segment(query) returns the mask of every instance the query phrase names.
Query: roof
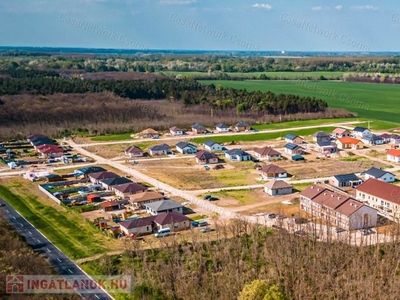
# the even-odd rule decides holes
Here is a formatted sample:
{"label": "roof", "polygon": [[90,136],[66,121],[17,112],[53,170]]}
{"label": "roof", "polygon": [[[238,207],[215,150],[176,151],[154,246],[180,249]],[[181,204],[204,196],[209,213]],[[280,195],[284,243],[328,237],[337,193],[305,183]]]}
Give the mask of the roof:
{"label": "roof", "polygon": [[124,150],[127,153],[143,153],[143,151],[138,147],[134,145],[130,146]]}
{"label": "roof", "polygon": [[248,123],[244,122],[239,122],[235,124],[235,127],[247,127],[250,125]]}
{"label": "roof", "polygon": [[365,172],[365,174],[367,174],[375,178],[379,178],[385,175],[386,174],[388,174],[395,175],[391,173],[375,167],[371,167],[370,169]]}
{"label": "roof", "polygon": [[[365,206],[367,206],[362,203],[354,199],[351,198],[347,200],[341,205],[336,209],[336,211],[344,215],[349,216],[351,215],[361,208],[361,207]],[[369,208],[372,209],[374,208]]]}
{"label": "roof", "polygon": [[306,198],[311,199],[312,199],[321,193],[328,190],[328,189],[322,186],[316,185],[312,185],[300,193],[300,195]]}
{"label": "roof", "polygon": [[344,138],[339,138],[337,139],[340,143],[345,144],[357,144],[361,142],[360,140],[350,137],[342,137]]}
{"label": "roof", "polygon": [[87,199],[93,199],[100,198],[102,197],[98,194],[89,194],[88,196],[87,194]]}
{"label": "roof", "polygon": [[377,141],[378,140],[383,140],[383,138],[377,135],[373,134],[374,135],[369,135],[369,136],[362,138],[365,140]]}
{"label": "roof", "polygon": [[103,171],[107,171],[107,170],[101,167],[97,166],[93,166],[91,167],[87,167],[78,169],[74,171],[74,173],[78,173],[85,174],[93,173]]}
{"label": "roof", "polygon": [[359,126],[356,126],[353,130],[353,132],[364,132],[365,130],[369,130],[367,128]]}
{"label": "roof", "polygon": [[289,149],[294,150],[298,148],[299,148],[301,147],[296,144],[290,143],[288,143],[283,147]]}
{"label": "roof", "polygon": [[320,141],[316,143],[318,144],[317,145],[320,147],[336,147],[334,144],[329,141]]}
{"label": "roof", "polygon": [[147,190],[147,191],[134,194],[130,196],[130,202],[134,202],[132,203],[138,202],[142,202],[146,201],[163,199],[165,197],[162,194],[154,191],[151,191]]}
{"label": "roof", "polygon": [[272,147],[266,146],[267,147],[259,148],[254,151],[262,156],[271,156],[280,155],[281,153],[273,149]]}
{"label": "roof", "polygon": [[151,128],[148,128],[144,130],[140,133],[145,134],[158,134],[158,131],[155,130]]}
{"label": "roof", "polygon": [[197,123],[193,125],[192,124],[191,128],[196,129],[205,129],[205,127]]}
{"label": "roof", "polygon": [[132,182],[132,181],[125,177],[117,177],[113,178],[106,178],[99,181],[108,186],[121,185],[123,184]]}
{"label": "roof", "polygon": [[288,133],[290,134],[286,134],[285,139],[293,140],[298,137],[300,136],[294,134]]}
{"label": "roof", "polygon": [[154,222],[160,225],[165,225],[180,222],[187,221],[191,220],[189,218],[182,214],[177,212],[171,212],[167,213],[162,213],[155,216]]}
{"label": "roof", "polygon": [[102,207],[115,207],[121,205],[116,201],[103,201],[105,202],[101,202],[99,205]]}
{"label": "roof", "polygon": [[350,198],[348,195],[342,194],[328,190],[326,190],[322,193],[320,193],[312,199],[312,201],[321,205],[335,209],[335,210],[347,200]]}
{"label": "roof", "polygon": [[174,126],[169,129],[171,131],[176,131],[174,132],[179,131],[184,131],[176,126]]}
{"label": "roof", "polygon": [[227,129],[230,127],[222,123],[220,123],[216,125],[216,128],[223,128]]}
{"label": "roof", "polygon": [[171,150],[170,146],[164,143],[162,144],[157,145],[150,147],[151,152],[152,151],[159,151],[164,150],[168,151]]}
{"label": "roof", "polygon": [[363,193],[369,194],[382,199],[398,204],[400,204],[400,186],[388,183],[377,179],[369,178],[369,179],[357,187],[356,190]]}
{"label": "roof", "polygon": [[38,138],[30,142],[35,146],[37,146],[45,144],[50,144],[55,145],[56,143],[55,141],[50,139],[46,137],[42,137]]}
{"label": "roof", "polygon": [[345,129],[341,128],[337,128],[333,130],[333,133],[336,134],[342,134],[346,132],[349,132]]}
{"label": "roof", "polygon": [[[123,193],[135,193],[139,191],[147,190],[148,188],[140,184],[136,183],[134,183],[130,181],[131,182],[128,182],[117,184],[113,187],[114,189],[119,191]],[[120,177],[123,178],[125,177]]]}
{"label": "roof", "polygon": [[208,141],[204,142],[204,145],[210,147],[215,144],[220,144],[216,142],[215,142],[212,140],[206,140]]}
{"label": "roof", "polygon": [[230,156],[235,155],[242,156],[246,156],[250,155],[246,152],[240,149],[232,149],[225,152],[226,153]]}
{"label": "roof", "polygon": [[196,158],[201,160],[206,159],[218,158],[218,156],[216,154],[208,152],[209,151],[201,151],[196,153]]}
{"label": "roof", "polygon": [[108,178],[114,178],[121,177],[113,172],[107,171],[100,171],[102,172],[97,172],[89,174],[88,176],[96,180],[100,180]]}
{"label": "roof", "polygon": [[168,199],[166,200],[162,200],[146,204],[144,205],[147,207],[158,212],[159,211],[163,211],[178,208],[182,207],[183,206],[179,203],[175,201]]}
{"label": "roof", "polygon": [[292,158],[294,160],[305,160],[305,158],[301,155],[293,155]]}
{"label": "roof", "polygon": [[270,164],[266,166],[264,166],[261,168],[262,172],[267,173],[280,174],[288,172],[284,169],[274,164]]}
{"label": "roof", "polygon": [[314,132],[313,137],[329,137],[331,136],[327,133],[323,131],[319,131],[315,133]]}
{"label": "roof", "polygon": [[177,147],[181,149],[188,147],[193,148],[197,148],[196,146],[190,143],[186,142],[182,142],[184,141],[177,143],[176,146]]}
{"label": "roof", "polygon": [[390,139],[392,136],[392,134],[384,133],[380,135],[381,138],[386,139]]}
{"label": "roof", "polygon": [[33,135],[28,135],[27,138],[27,140],[32,141],[39,138],[47,138],[47,136],[40,134],[31,134]]}
{"label": "roof", "polygon": [[52,144],[51,144],[44,144],[37,147],[37,150],[42,153],[60,153],[65,151],[60,147]]}
{"label": "roof", "polygon": [[152,225],[153,222],[156,216],[148,216],[150,217],[145,217],[134,220],[129,220],[120,222],[119,225],[127,229],[137,228],[140,227]]}
{"label": "roof", "polygon": [[400,157],[400,150],[396,149],[390,149],[387,151],[387,155],[390,155],[396,157]]}
{"label": "roof", "polygon": [[360,180],[354,173],[350,173],[348,174],[344,174],[336,175],[332,176],[337,179],[340,182],[355,181]]}
{"label": "roof", "polygon": [[286,182],[282,180],[270,180],[265,186],[272,190],[278,189],[291,188],[292,188],[292,186]]}

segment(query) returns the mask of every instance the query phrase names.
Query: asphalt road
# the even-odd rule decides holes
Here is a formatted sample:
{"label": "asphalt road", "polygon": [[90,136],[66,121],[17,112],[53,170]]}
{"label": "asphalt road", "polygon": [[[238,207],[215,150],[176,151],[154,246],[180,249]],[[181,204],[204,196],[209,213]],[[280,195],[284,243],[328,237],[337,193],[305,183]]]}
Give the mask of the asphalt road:
{"label": "asphalt road", "polygon": [[[0,205],[6,205],[0,207],[0,213],[17,232],[26,239],[27,243],[37,252],[43,255],[50,263],[57,272],[60,275],[79,276],[79,279],[91,279],[88,275],[53,244],[34,227],[23,217],[7,203],[4,199],[0,198]],[[81,293],[81,295],[84,299],[93,300],[110,300],[115,299],[105,292],[101,293],[91,294],[85,293]]]}

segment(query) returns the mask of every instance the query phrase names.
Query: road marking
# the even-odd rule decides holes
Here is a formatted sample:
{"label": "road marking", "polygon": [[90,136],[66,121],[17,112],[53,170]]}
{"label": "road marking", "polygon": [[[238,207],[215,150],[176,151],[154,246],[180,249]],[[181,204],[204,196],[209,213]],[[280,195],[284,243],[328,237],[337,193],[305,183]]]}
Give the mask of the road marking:
{"label": "road marking", "polygon": [[12,215],[13,219],[17,219],[15,218],[17,217],[13,216]]}
{"label": "road marking", "polygon": [[38,239],[37,240],[40,244],[40,240]]}
{"label": "road marking", "polygon": [[60,262],[62,261],[58,258],[56,259]]}
{"label": "road marking", "polygon": [[10,211],[6,210],[7,213],[10,213],[8,212]]}
{"label": "road marking", "polygon": [[52,252],[51,251],[48,247],[47,250],[48,252]]}
{"label": "road marking", "polygon": [[94,296],[98,299],[100,299],[95,293]]}
{"label": "road marking", "polygon": [[19,224],[23,227],[25,226],[21,223]]}
{"label": "road marking", "polygon": [[68,270],[72,275],[73,273],[69,268]]}
{"label": "road marking", "polygon": [[27,232],[31,235],[33,234],[29,231]]}

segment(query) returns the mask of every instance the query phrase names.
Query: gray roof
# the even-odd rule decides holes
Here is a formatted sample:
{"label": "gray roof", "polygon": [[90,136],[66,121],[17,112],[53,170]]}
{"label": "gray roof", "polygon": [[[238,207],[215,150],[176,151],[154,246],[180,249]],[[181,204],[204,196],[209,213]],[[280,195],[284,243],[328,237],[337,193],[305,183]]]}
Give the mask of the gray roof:
{"label": "gray roof", "polygon": [[150,148],[150,150],[155,151],[159,151],[164,150],[168,151],[171,150],[170,146],[164,143],[162,144],[156,145]]}
{"label": "gray roof", "polygon": [[235,127],[248,127],[249,125],[245,122],[239,122],[235,124]]}
{"label": "gray roof", "polygon": [[246,152],[240,149],[233,149],[226,151],[227,154],[231,156],[233,155],[244,156],[248,156],[250,155]]}
{"label": "gray roof", "polygon": [[291,150],[294,150],[300,147],[301,146],[299,146],[296,144],[290,143],[288,143],[283,147]]}
{"label": "gray roof", "polygon": [[159,211],[163,211],[178,208],[183,206],[179,203],[175,201],[171,200],[167,199],[169,200],[162,200],[150,203],[145,204],[145,206],[154,210],[158,212]]}
{"label": "gray roof", "polygon": [[354,128],[353,131],[354,132],[365,132],[363,131],[367,130],[367,128],[359,126],[358,126]]}
{"label": "gray roof", "polygon": [[353,173],[349,173],[351,174],[344,174],[338,175],[334,175],[334,179],[335,178],[340,182],[354,181],[361,180]]}
{"label": "gray roof", "polygon": [[102,182],[104,184],[108,186],[121,185],[127,183],[132,183],[132,181],[125,177],[117,177],[113,178],[107,178],[99,181]]}
{"label": "gray roof", "polygon": [[297,135],[289,133],[290,134],[286,134],[285,139],[293,140],[294,139],[299,136],[297,136]]}
{"label": "gray roof", "polygon": [[321,147],[325,147],[329,146],[336,147],[329,141],[321,141],[317,142],[318,146]]}
{"label": "gray roof", "polygon": [[319,131],[315,133],[314,132],[313,137],[330,137],[330,135],[323,131]]}
{"label": "gray roof", "polygon": [[216,125],[216,128],[228,128],[230,127],[222,123],[220,123]]}
{"label": "gray roof", "polygon": [[208,140],[203,144],[205,145],[209,147],[210,147],[215,144],[218,144],[212,140]]}
{"label": "gray roof", "polygon": [[367,174],[375,178],[379,178],[388,173],[393,175],[392,173],[385,171],[381,169],[375,167],[371,167],[370,169],[365,172],[365,174]]}
{"label": "gray roof", "polygon": [[197,148],[196,146],[190,143],[186,142],[182,142],[184,141],[177,143],[176,146],[177,147],[182,149],[186,147]]}
{"label": "gray roof", "polygon": [[196,123],[197,124],[192,125],[192,128],[197,129],[205,129],[205,127],[201,125]]}

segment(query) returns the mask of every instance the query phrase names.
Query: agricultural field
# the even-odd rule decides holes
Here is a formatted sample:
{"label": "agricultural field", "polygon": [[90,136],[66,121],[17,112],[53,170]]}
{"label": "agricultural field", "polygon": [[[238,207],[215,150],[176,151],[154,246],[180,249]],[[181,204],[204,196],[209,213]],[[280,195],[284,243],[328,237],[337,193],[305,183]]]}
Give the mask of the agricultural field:
{"label": "agricultural field", "polygon": [[[258,78],[263,74],[268,77],[276,79],[283,78],[294,78],[292,79],[301,78],[320,79],[321,75],[322,76],[327,79],[340,79],[345,72],[341,72],[337,71],[333,72],[325,71],[317,71],[313,72],[250,72],[246,73],[236,72],[226,72],[224,73],[232,77],[247,77],[252,78],[254,77]],[[214,76],[218,74],[217,72],[216,74],[205,72],[200,72],[198,71],[194,72],[172,71],[164,71],[162,72],[164,75],[173,76],[180,75],[185,77],[204,76],[204,77],[209,76]]]}
{"label": "agricultural field", "polygon": [[399,117],[400,109],[398,97],[400,90],[400,86],[387,84],[373,84],[326,81],[254,81],[256,80],[249,81],[204,80],[199,82],[206,84],[217,84],[238,89],[245,89],[249,91],[260,91],[265,92],[270,91],[276,93],[294,94],[301,96],[308,96],[326,100],[330,107],[343,108],[351,112],[357,113],[357,117],[375,120],[375,119],[384,121],[399,122]]}
{"label": "agricultural field", "polygon": [[85,149],[100,156],[104,158],[111,159],[119,158],[120,159],[130,159],[124,155],[124,150],[128,147],[134,145],[146,152],[149,148],[157,144],[163,143],[159,141],[140,141],[140,142],[117,144],[96,145],[90,146],[85,147]]}

